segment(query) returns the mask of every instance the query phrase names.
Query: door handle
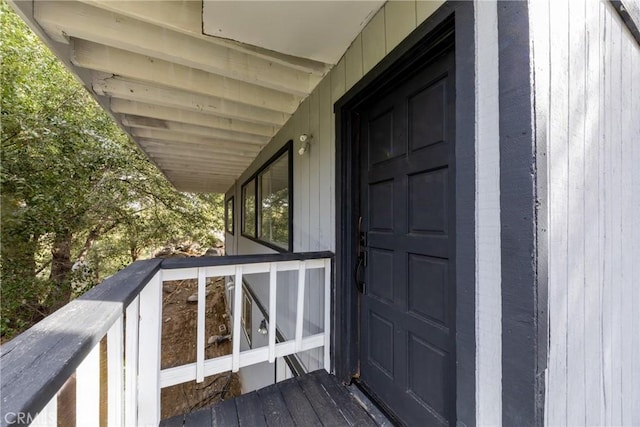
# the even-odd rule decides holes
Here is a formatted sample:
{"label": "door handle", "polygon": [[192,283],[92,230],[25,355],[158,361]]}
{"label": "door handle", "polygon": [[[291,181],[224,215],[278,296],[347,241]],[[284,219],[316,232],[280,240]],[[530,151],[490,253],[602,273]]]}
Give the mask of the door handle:
{"label": "door handle", "polygon": [[362,268],[365,264],[365,257],[361,254],[362,255],[358,256],[358,260],[355,272],[355,279],[356,287],[359,293],[364,294],[365,292],[365,282],[361,280],[360,279],[360,272]]}
{"label": "door handle", "polygon": [[366,266],[366,249],[362,249],[366,246],[366,233],[361,231],[362,223],[362,217],[360,217],[358,221],[357,231],[356,236],[356,250],[357,262],[355,271],[354,276],[356,287],[359,293],[364,294],[365,292],[365,282],[360,279],[360,273],[362,268]]}

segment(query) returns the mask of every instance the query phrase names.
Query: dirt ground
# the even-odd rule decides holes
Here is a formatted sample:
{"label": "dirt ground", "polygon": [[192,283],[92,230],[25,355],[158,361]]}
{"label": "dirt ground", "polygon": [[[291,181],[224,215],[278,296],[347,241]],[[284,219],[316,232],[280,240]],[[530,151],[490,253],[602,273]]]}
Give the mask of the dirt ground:
{"label": "dirt ground", "polygon": [[[187,302],[188,297],[197,293],[197,280],[183,280],[179,281],[163,282],[162,358],[161,363],[163,369],[195,362],[196,354],[197,302]],[[204,383],[198,384],[194,381],[162,389],[161,396],[161,419],[166,418],[196,410],[222,400],[241,395],[238,375],[228,372],[204,378]],[[218,344],[206,344],[210,336],[223,336],[230,333],[231,326],[225,310],[224,297],[224,280],[220,278],[208,279],[206,303],[205,340],[205,359],[231,354],[232,348],[231,339]]]}

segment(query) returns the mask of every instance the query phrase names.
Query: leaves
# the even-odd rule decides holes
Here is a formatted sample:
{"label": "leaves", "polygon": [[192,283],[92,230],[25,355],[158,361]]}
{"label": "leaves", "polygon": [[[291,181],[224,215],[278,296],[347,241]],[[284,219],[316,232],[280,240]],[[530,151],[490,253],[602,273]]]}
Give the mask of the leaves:
{"label": "leaves", "polygon": [[[3,0],[0,5],[2,34],[1,55],[2,127],[0,136],[2,168],[0,174],[2,205],[2,321],[0,332],[4,338],[37,320],[50,309],[51,295],[68,298],[71,267],[79,258],[93,270],[93,283],[123,267],[135,257],[149,253],[156,247],[173,241],[190,240],[208,246],[216,240],[215,233],[223,228],[222,195],[179,194],[157,169],[101,108],[9,7]],[[51,263],[52,254],[63,241],[71,246],[61,263]],[[56,281],[48,278],[52,268],[56,268]]]}

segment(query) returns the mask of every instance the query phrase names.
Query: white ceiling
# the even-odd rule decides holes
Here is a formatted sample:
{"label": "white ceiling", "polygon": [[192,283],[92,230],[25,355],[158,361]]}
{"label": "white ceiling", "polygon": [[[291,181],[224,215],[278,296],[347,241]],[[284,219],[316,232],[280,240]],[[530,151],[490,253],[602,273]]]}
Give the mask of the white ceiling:
{"label": "white ceiling", "polygon": [[[194,192],[224,192],[230,187],[338,60],[383,1],[233,1],[169,0],[158,1],[70,0],[9,0],[15,9],[130,136],[178,190]],[[222,38],[203,34],[203,8],[206,17],[204,26]]]}
{"label": "white ceiling", "polygon": [[336,64],[347,48],[379,8],[383,5],[385,1],[314,1],[310,0],[298,1],[233,1],[205,0],[203,6],[203,32],[209,35],[234,40],[278,52],[331,64]]}

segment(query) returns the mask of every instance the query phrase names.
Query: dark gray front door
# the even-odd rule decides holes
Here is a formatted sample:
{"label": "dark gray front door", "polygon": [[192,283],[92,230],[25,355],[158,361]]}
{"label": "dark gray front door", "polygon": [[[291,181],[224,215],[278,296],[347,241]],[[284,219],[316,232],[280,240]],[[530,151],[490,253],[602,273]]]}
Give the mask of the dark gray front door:
{"label": "dark gray front door", "polygon": [[454,167],[455,91],[454,54],[450,51],[417,70],[407,71],[408,78],[368,102],[355,113],[359,116],[360,172],[360,203],[362,240],[363,263],[358,271],[359,281],[365,283],[360,299],[360,380],[367,390],[385,406],[401,421],[409,425],[445,425],[455,422],[455,221]]}

